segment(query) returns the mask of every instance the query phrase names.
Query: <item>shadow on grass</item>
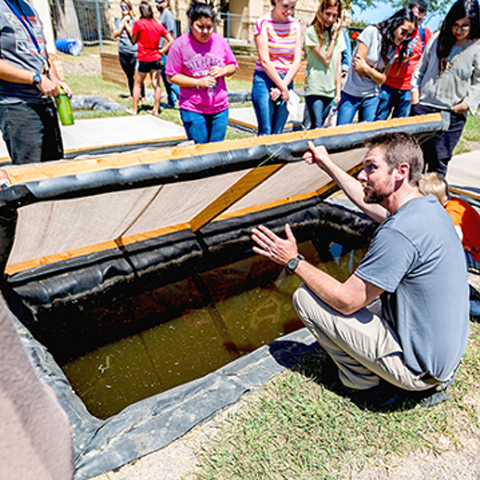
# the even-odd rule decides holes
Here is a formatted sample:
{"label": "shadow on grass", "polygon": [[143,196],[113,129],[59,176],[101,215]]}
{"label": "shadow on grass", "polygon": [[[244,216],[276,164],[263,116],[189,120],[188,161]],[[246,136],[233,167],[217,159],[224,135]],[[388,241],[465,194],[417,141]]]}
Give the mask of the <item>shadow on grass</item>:
{"label": "shadow on grass", "polygon": [[410,392],[390,385],[384,382],[387,393],[397,398],[386,406],[378,406],[377,401],[367,399],[360,395],[354,394],[343,386],[338,375],[338,368],[328,354],[315,342],[309,346],[293,341],[276,341],[270,347],[270,352],[277,362],[294,372],[302,374],[333,393],[348,399],[359,407],[375,412],[382,412],[405,411],[413,408],[419,403]]}

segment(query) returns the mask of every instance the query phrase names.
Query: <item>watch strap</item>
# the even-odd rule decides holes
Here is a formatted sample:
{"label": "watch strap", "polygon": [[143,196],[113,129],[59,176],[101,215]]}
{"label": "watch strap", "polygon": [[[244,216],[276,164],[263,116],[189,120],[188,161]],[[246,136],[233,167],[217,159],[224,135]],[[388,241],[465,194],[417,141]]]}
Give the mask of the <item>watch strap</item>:
{"label": "watch strap", "polygon": [[286,265],[286,268],[289,273],[294,273],[294,272],[298,265],[301,260],[305,260],[305,258],[303,255],[299,254],[297,256],[289,260]]}
{"label": "watch strap", "polygon": [[41,77],[40,75],[35,73],[33,76],[33,79],[32,84],[36,86],[37,85],[41,82]]}

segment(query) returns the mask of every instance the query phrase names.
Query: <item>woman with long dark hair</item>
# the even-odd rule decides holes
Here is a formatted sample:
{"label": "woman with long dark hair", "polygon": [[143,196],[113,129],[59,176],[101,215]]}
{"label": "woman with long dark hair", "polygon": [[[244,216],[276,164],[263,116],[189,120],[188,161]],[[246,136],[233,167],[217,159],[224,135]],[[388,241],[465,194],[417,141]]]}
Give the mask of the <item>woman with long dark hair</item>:
{"label": "woman with long dark hair", "polygon": [[307,54],[307,77],[305,98],[308,111],[311,121],[311,128],[321,128],[331,108],[331,104],[334,99],[339,103],[342,83],[341,76],[341,56],[346,47],[345,41],[341,29],[341,0],[322,0],[311,24],[306,30],[305,43]]}
{"label": "woman with long dark hair", "polygon": [[401,62],[405,53],[405,47],[407,42],[417,25],[417,18],[410,9],[402,9],[389,18],[376,25],[365,28],[358,38],[358,43],[343,89],[338,111],[338,118],[337,122],[339,125],[352,123],[354,117],[358,110],[360,122],[374,120],[378,103],[379,88],[385,80],[390,66],[394,59],[396,49],[399,45],[399,61]]}
{"label": "woman with long dark hair", "polygon": [[443,22],[440,31],[429,43],[412,78],[412,113],[418,115],[446,111],[451,116],[448,130],[421,145],[428,171],[436,172],[441,175],[446,175],[448,163],[452,157],[454,149],[460,139],[468,113],[475,114],[480,101],[480,24],[479,5],[477,0],[458,0],[451,8]]}
{"label": "woman with long dark hair", "polygon": [[228,120],[229,104],[225,78],[231,76],[239,66],[227,41],[220,35],[213,31],[216,15],[211,6],[194,0],[186,14],[189,19],[190,31],[177,38],[170,49],[165,72],[170,83],[180,86],[179,106],[182,120],[188,139],[200,144],[223,141],[226,133]]}

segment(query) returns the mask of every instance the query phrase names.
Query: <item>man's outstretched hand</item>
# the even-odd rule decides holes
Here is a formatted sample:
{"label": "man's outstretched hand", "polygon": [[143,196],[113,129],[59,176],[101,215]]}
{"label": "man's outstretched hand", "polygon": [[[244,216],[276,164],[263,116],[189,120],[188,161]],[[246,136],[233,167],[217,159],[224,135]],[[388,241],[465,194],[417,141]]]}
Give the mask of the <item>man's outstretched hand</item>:
{"label": "man's outstretched hand", "polygon": [[253,251],[258,254],[266,257],[278,264],[285,266],[289,260],[297,256],[298,254],[297,243],[290,226],[286,223],[285,227],[286,239],[282,239],[269,229],[262,225],[252,229],[252,240],[257,244],[253,247]]}

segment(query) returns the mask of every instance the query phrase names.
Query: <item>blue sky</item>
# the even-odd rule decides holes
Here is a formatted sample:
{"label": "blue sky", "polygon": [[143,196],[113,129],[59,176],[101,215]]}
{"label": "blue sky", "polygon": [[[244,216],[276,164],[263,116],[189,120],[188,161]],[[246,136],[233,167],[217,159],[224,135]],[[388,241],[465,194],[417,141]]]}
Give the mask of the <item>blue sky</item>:
{"label": "blue sky", "polygon": [[[397,10],[387,3],[374,8],[369,8],[362,10],[354,6],[352,8],[352,20],[363,21],[368,24],[375,24],[391,16]],[[436,16],[430,17],[427,12],[426,20],[423,24],[427,26],[433,31],[437,30],[440,26],[444,16]]]}

